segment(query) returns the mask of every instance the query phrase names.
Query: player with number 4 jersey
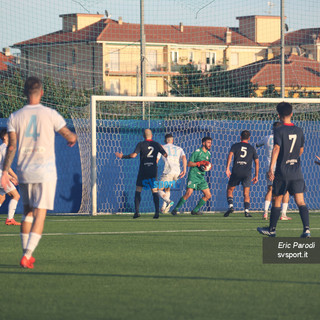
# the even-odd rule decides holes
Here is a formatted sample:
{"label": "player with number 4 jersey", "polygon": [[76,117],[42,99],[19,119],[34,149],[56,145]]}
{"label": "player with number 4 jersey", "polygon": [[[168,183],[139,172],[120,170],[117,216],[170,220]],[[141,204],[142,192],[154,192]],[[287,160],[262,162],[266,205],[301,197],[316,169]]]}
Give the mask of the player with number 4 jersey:
{"label": "player with number 4 jersey", "polygon": [[55,143],[55,132],[59,133],[66,139],[69,146],[73,146],[77,140],[77,136],[66,127],[66,123],[62,116],[56,111],[41,104],[41,99],[44,93],[41,81],[35,77],[29,77],[26,81],[24,87],[24,94],[27,96],[28,104],[21,109],[10,115],[7,127],[8,127],[9,142],[3,166],[3,173],[1,179],[1,184],[4,189],[9,185],[9,171],[16,152],[18,153],[17,162],[17,176],[18,176],[24,209],[20,233],[23,251],[23,255],[20,262],[21,267],[33,269],[35,260],[33,254],[41,238],[44,226],[47,210],[52,210],[54,206],[54,201],[57,178],[54,147]]}

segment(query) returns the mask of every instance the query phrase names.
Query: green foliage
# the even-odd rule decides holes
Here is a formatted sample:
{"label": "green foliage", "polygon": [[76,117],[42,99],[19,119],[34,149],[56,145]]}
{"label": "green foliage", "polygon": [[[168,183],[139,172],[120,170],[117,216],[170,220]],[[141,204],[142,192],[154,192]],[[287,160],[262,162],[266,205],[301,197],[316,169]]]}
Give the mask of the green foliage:
{"label": "green foliage", "polygon": [[[45,76],[43,80],[44,94],[42,99],[42,103],[47,106],[57,110],[64,118],[71,118],[71,115],[77,111],[74,110],[87,106],[90,102],[90,96],[94,94],[99,95],[104,94],[102,88],[94,91],[93,90],[79,89],[73,89],[64,81],[55,82],[53,78]],[[7,118],[13,112],[24,106],[27,102],[26,98],[23,94],[23,89],[26,76],[18,70],[10,76],[2,76],[0,83],[0,118]]]}
{"label": "green foliage", "polygon": [[252,84],[249,80],[240,82],[236,82],[230,72],[225,70],[223,66],[215,66],[208,72],[204,72],[197,70],[195,66],[190,64],[181,67],[179,75],[173,76],[170,85],[172,89],[171,89],[170,93],[177,96],[208,97],[255,97],[256,95],[255,91],[259,86]]}
{"label": "green foliage", "polygon": [[280,95],[276,89],[275,90],[275,85],[273,84],[269,84],[271,85],[268,85],[266,90],[262,93],[263,97],[270,98],[275,98],[280,97]]}

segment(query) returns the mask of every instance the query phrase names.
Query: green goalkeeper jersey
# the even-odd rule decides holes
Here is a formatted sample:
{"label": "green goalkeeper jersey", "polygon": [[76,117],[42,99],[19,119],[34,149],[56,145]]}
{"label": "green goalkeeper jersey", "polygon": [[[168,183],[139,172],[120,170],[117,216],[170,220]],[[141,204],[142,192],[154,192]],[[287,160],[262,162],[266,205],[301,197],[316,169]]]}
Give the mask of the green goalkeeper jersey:
{"label": "green goalkeeper jersey", "polygon": [[[211,157],[211,153],[209,151],[205,152],[204,152],[202,148],[200,148],[193,152],[189,160],[189,161],[193,162],[208,161],[210,162]],[[204,176],[205,174],[206,173],[202,171],[198,168],[200,167],[191,167],[189,173],[189,177],[193,176],[194,175],[198,176],[200,174]]]}

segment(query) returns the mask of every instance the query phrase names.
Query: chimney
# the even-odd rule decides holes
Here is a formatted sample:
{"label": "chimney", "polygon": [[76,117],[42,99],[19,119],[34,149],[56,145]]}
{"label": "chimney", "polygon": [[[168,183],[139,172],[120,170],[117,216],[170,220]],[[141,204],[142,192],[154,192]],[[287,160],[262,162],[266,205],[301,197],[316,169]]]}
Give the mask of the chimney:
{"label": "chimney", "polygon": [[228,26],[225,34],[225,40],[226,44],[230,44],[232,40],[232,33],[229,28]]}
{"label": "chimney", "polygon": [[182,22],[180,22],[179,27],[179,31],[182,32],[184,31],[184,27]]}
{"label": "chimney", "polygon": [[7,57],[11,55],[10,48],[6,47],[4,49],[3,47],[3,52],[6,57],[7,55]]}
{"label": "chimney", "polygon": [[271,48],[268,48],[266,51],[266,59],[269,60],[274,58],[274,56],[273,52]]}
{"label": "chimney", "polygon": [[121,25],[123,24],[123,20],[122,17],[119,17],[118,20],[118,24]]}

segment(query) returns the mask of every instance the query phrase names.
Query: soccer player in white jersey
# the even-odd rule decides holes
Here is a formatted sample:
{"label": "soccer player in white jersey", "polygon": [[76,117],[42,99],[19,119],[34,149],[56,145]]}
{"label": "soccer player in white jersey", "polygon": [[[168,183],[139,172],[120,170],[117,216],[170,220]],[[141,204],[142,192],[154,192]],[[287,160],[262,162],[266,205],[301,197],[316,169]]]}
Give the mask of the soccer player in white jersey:
{"label": "soccer player in white jersey", "polygon": [[21,109],[10,115],[8,122],[8,126],[9,142],[3,166],[3,171],[1,179],[1,184],[4,189],[9,185],[9,177],[8,172],[17,150],[17,172],[24,209],[21,227],[21,237],[23,253],[20,263],[21,267],[33,269],[35,260],[33,254],[41,238],[47,211],[53,209],[57,177],[54,146],[55,132],[59,133],[66,139],[69,146],[73,146],[76,142],[77,136],[66,127],[66,123],[62,116],[56,111],[41,104],[41,98],[43,94],[42,82],[37,77],[29,77],[26,81],[24,87],[24,93],[27,97],[29,103]]}
{"label": "soccer player in white jersey", "polygon": [[[270,164],[271,160],[271,157],[274,144],[274,138],[273,134],[266,136],[260,141],[256,144],[256,147],[264,147],[267,157],[268,164],[267,167],[267,172],[269,169]],[[273,181],[268,180],[270,179],[266,175],[267,185],[267,192],[265,196],[265,201],[263,217],[264,220],[268,220],[268,213],[269,207],[271,203],[272,197],[272,187]],[[291,220],[292,218],[286,216],[288,206],[289,198],[289,193],[287,192],[283,198],[281,215],[280,219],[283,220]],[[282,123],[278,121],[273,123],[273,130],[278,127],[282,125]]]}
{"label": "soccer player in white jersey", "polygon": [[[169,133],[165,135],[165,143],[166,143],[163,147],[167,154],[167,158],[162,157],[165,163],[163,172],[160,181],[162,181],[164,186],[166,184],[170,186],[164,187],[159,188],[159,192],[158,192],[160,196],[164,201],[163,205],[161,209],[161,212],[165,213],[169,212],[170,207],[175,203],[170,200],[170,189],[171,183],[176,182],[179,178],[183,178],[185,176],[187,168],[187,160],[184,152],[182,148],[173,144],[173,135]],[[180,169],[180,161],[182,161],[183,167],[182,172]],[[161,157],[160,153],[158,153],[158,162]],[[165,191],[162,190],[165,189]]]}
{"label": "soccer player in white jersey", "polygon": [[[10,179],[8,187],[4,189],[0,186],[0,208],[5,200],[5,194],[10,195],[11,199],[8,205],[8,215],[5,224],[8,225],[15,225],[20,226],[21,224],[14,219],[14,216],[18,202],[20,198],[20,195],[15,187],[18,183],[18,177],[10,167],[9,172],[9,179]],[[2,129],[0,132],[0,138],[3,142],[0,146],[0,177],[2,174],[2,169],[5,156],[8,143],[8,136],[7,129]]]}

